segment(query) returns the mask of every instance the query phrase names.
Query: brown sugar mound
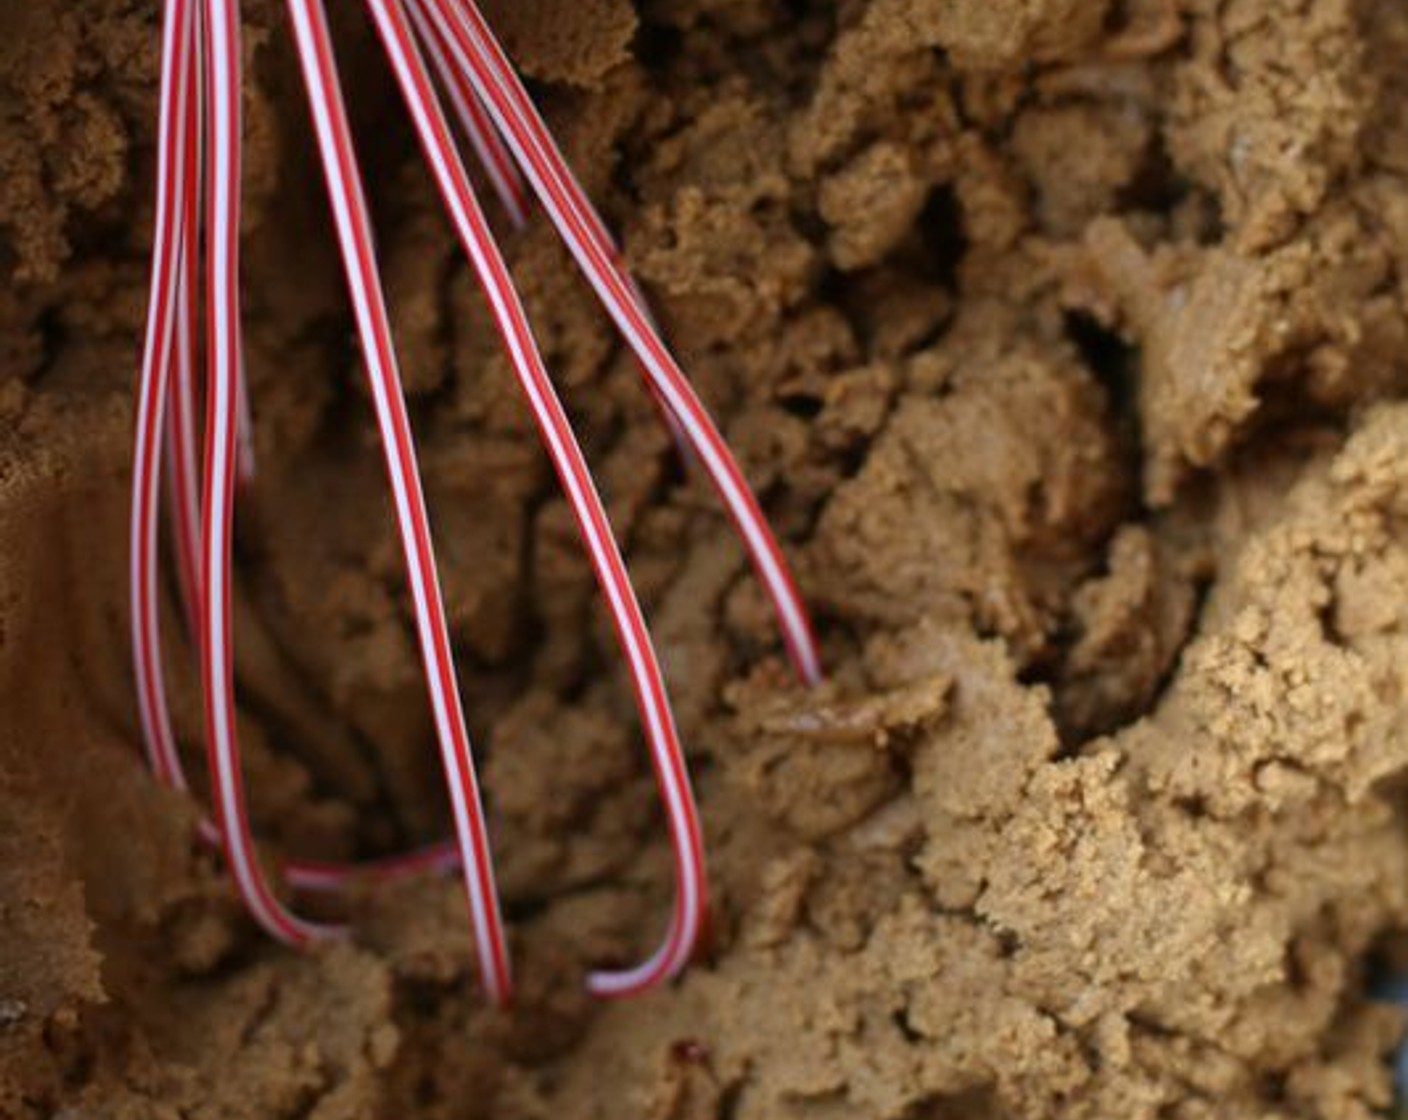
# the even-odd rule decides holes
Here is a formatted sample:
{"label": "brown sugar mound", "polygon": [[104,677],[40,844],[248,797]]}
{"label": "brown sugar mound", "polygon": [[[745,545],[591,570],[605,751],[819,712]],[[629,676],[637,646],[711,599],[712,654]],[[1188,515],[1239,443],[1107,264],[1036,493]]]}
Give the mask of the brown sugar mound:
{"label": "brown sugar mound", "polygon": [[[540,0],[485,4],[761,496],[816,609],[830,677],[810,693],[790,683],[769,612],[719,511],[661,429],[635,371],[542,215],[501,237],[546,355],[596,470],[665,660],[707,827],[713,892],[711,939],[695,968],[669,989],[629,1003],[593,1004],[581,990],[585,969],[645,953],[669,905],[670,863],[625,684],[583,554],[468,269],[458,257],[358,5],[330,5],[376,219],[470,722],[479,751],[520,992],[508,1014],[482,1006],[460,887],[431,877],[313,903],[351,922],[348,942],[300,954],[269,943],[243,915],[218,859],[195,840],[196,805],[158,789],[141,766],[127,649],[125,546],[128,444],[151,212],[157,4],[0,4],[0,1117],[829,1118],[1371,1117],[1387,1110],[1401,1015],[1371,998],[1408,930],[1408,406],[1400,403],[1408,361],[1408,10],[1395,0]],[[260,473],[239,508],[236,666],[253,815],[267,850],[338,859],[390,852],[441,834],[447,820],[392,521],[281,5],[247,0],[246,321]],[[201,789],[200,698],[172,596],[168,665],[176,729]]]}

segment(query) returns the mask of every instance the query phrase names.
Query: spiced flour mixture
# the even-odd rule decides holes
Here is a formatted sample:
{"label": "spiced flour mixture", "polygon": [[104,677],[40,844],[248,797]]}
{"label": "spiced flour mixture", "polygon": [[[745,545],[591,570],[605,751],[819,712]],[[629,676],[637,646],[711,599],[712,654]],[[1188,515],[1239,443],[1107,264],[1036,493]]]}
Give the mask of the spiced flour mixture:
{"label": "spiced flour mixture", "polygon": [[[768,612],[716,503],[676,456],[631,366],[542,217],[501,239],[609,502],[664,656],[706,819],[715,901],[708,955],[671,991],[602,1005],[581,992],[586,969],[648,951],[669,907],[670,863],[627,688],[591,575],[477,291],[440,211],[359,4],[332,4],[422,456],[469,718],[482,762],[521,992],[511,1014],[482,1006],[460,885],[434,877],[354,897],[350,943],[299,955],[259,935],[194,831],[196,809],[153,783],[140,763],[127,638],[126,529],[132,398],[146,293],[159,24],[154,0],[0,0],[0,1117],[844,1118],[1365,1117],[1386,1111],[1401,1015],[1369,994],[1408,954],[1408,404],[1408,104],[1408,7],[1395,0],[506,0],[487,7],[763,498],[818,614],[831,680],[813,695],[791,685]],[[442,834],[447,817],[382,470],[282,5],[246,0],[246,299],[259,474],[238,513],[237,673],[257,829],[270,850],[333,858],[391,852]],[[200,767],[199,695],[171,596],[171,667],[178,733]]]}

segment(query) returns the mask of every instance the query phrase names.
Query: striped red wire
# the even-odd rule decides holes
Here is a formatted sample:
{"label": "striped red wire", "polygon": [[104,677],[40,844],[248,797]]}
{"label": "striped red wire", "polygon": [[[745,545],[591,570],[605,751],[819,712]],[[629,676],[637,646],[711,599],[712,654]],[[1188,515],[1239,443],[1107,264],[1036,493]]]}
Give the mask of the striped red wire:
{"label": "striped red wire", "polygon": [[[254,460],[243,364],[239,292],[240,20],[238,0],[167,0],[164,22],[151,294],[138,393],[131,532],[132,633],[142,731],[151,767],[163,782],[187,788],[165,697],[158,601],[157,529],[164,427],[174,550],[186,623],[199,649],[215,823],[203,822],[202,835],[222,847],[245,905],[268,932],[293,945],[343,932],[296,916],[274,893],[258,855],[248,818],[236,723],[230,629],[231,535],[236,484],[251,476]],[[776,608],[789,654],[804,682],[819,680],[820,664],[806,615],[780,550],[727,447],[659,336],[643,298],[599,216],[568,168],[473,0],[365,0],[443,200],[476,273],[588,550],[631,676],[675,851],[676,897],[667,936],[647,962],[623,971],[594,973],[589,984],[600,995],[626,995],[674,977],[692,956],[705,919],[707,888],[698,816],[660,668],[633,588],[586,463],[542,361],[521,303],[461,160],[431,70],[512,222],[527,221],[526,178],[636,356],[646,382],[682,445],[712,478]],[[336,890],[354,876],[384,877],[460,865],[486,992],[495,1003],[509,1000],[511,976],[482,806],[462,711],[416,459],[360,176],[321,0],[287,0],[383,448],[455,825],[455,841],[360,865],[290,860],[280,868],[291,885],[303,890]],[[203,472],[196,466],[196,294],[202,190],[205,198],[205,436]]]}
{"label": "striped red wire", "polygon": [[792,661],[802,681],[814,685],[821,677],[820,659],[807,614],[787,564],[736,461],[623,274],[619,256],[598,215],[565,162],[521,82],[473,0],[409,0],[420,4],[431,16],[458,63],[475,88],[574,258],[635,354],[653,389],[668,409],[720,495],[773,602]]}
{"label": "striped red wire", "polygon": [[[161,659],[156,559],[160,476],[158,465],[172,360],[173,338],[177,317],[190,321],[177,310],[183,296],[183,255],[190,213],[181,191],[189,170],[187,107],[194,95],[195,69],[189,62],[195,30],[193,0],[168,0],[164,17],[157,146],[158,154],[150,291],[145,340],[139,379],[135,434],[130,542],[131,619],[139,714],[149,765],[165,784],[183,784],[165,696]],[[188,345],[182,347],[183,360],[190,361]]]}
{"label": "striped red wire", "polygon": [[431,23],[416,3],[410,3],[407,9],[421,43],[455,110],[462,129],[513,224],[520,228],[527,224],[529,204],[522,177],[511,153],[486,113],[478,95],[461,70],[454,65],[436,26]]}
{"label": "striped red wire", "polygon": [[460,700],[411,435],[392,342],[390,325],[373,252],[371,228],[322,7],[316,0],[288,0],[290,12],[365,361],[383,443],[397,519],[405,551],[419,637],[449,790],[483,980],[490,999],[506,1002],[510,993],[509,968],[481,803]]}
{"label": "striped red wire", "polygon": [[338,931],[297,917],[274,893],[259,859],[249,822],[238,744],[231,658],[231,550],[237,453],[238,381],[243,361],[239,279],[241,150],[240,16],[238,4],[221,0],[204,0],[204,18],[208,142],[205,149],[206,317],[207,333],[206,424],[201,531],[201,675],[205,704],[205,734],[216,822],[236,887],[255,920],[274,937],[297,946]]}
{"label": "striped red wire", "polygon": [[677,973],[692,955],[703,918],[706,892],[702,845],[696,807],[661,672],[639,604],[583,456],[550,381],[507,268],[477,202],[398,0],[367,0],[419,136],[425,156],[466,253],[474,265],[501,336],[576,519],[607,602],[628,665],[666,811],[676,862],[677,898],[666,942],[645,967],[625,973],[603,973],[592,977],[593,989],[614,994],[649,986]]}
{"label": "striped red wire", "polygon": [[[201,148],[200,13],[197,0],[179,0],[166,8],[158,147],[158,210],[154,240],[153,285],[138,407],[132,514],[133,638],[144,739],[155,771],[166,784],[185,790],[187,782],[172,732],[161,673],[162,643],[158,624],[156,542],[159,474],[154,467],[155,435],[165,421],[165,446],[172,543],[185,622],[193,642],[199,634],[200,503],[196,414],[198,391],[194,332]],[[451,842],[431,845],[408,854],[355,864],[289,860],[280,866],[286,879],[299,889],[328,891],[356,878],[381,878],[455,866],[458,850]],[[201,835],[218,844],[220,834],[212,821],[202,821]],[[174,288],[169,281],[168,252],[179,255]],[[174,315],[174,346],[164,341]],[[241,449],[236,460],[252,464],[252,455]],[[238,416],[249,415],[242,391]]]}

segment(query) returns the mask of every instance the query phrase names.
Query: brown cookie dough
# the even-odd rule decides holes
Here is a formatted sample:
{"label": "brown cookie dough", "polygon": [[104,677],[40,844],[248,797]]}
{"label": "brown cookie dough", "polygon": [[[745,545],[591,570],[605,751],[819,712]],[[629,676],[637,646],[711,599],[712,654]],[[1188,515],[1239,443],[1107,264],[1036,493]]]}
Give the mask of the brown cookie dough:
{"label": "brown cookie dough", "polygon": [[[699,472],[677,459],[634,367],[541,212],[521,232],[488,207],[627,554],[665,663],[704,815],[713,899],[709,944],[679,983],[636,1002],[595,1004],[581,990],[585,970],[648,953],[669,911],[671,864],[628,690],[584,554],[471,274],[458,254],[359,5],[329,5],[377,227],[467,709],[488,801],[520,993],[510,1013],[482,1005],[461,887],[431,877],[298,904],[351,922],[349,941],[300,954],[268,942],[241,911],[219,860],[195,839],[196,804],[158,789],[142,768],[128,656],[125,541],[132,389],[144,312],[159,14],[154,0],[0,0],[0,1116],[419,1118],[1055,1118],[1369,1117],[1386,1111],[1401,1015],[1370,998],[1384,964],[1408,957],[1408,410],[1400,403],[1408,357],[1408,12],[1398,0],[504,0],[485,3],[792,555],[824,643],[829,679],[811,692],[792,683],[768,607]],[[247,0],[245,299],[259,475],[238,503],[237,674],[253,819],[271,854],[365,857],[428,841],[448,827],[397,540],[282,5]],[[168,588],[168,669],[176,729],[198,790],[204,787],[197,674]]]}

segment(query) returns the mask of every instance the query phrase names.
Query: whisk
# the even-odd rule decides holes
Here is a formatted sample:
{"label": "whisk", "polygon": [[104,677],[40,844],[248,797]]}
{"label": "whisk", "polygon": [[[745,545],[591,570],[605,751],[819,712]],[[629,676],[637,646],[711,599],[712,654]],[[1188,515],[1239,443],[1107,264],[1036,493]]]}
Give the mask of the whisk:
{"label": "whisk", "polygon": [[[213,819],[201,821],[202,838],[222,851],[241,899],[260,927],[292,946],[346,934],[345,928],[301,918],[275,891],[259,858],[249,819],[235,718],[231,621],[231,535],[237,484],[256,470],[242,350],[240,294],[241,22],[238,0],[166,0],[163,19],[156,196],[149,308],[138,390],[131,517],[132,638],[140,719],[148,762],[161,782],[188,790],[165,694],[159,614],[158,526],[164,477],[183,616],[199,653]],[[629,968],[592,972],[588,987],[599,996],[623,996],[658,985],[679,973],[696,951],[709,900],[699,816],[663,677],[646,623],[589,469],[535,343],[533,332],[463,161],[462,147],[472,150],[512,224],[523,225],[536,198],[635,358],[641,375],[685,454],[712,482],[773,605],[790,659],[803,683],[816,683],[822,674],[816,643],[786,560],[733,456],[672,355],[606,226],[564,160],[522,82],[474,0],[363,0],[448,216],[473,269],[581,535],[625,658],[664,810],[674,857],[675,898],[665,937],[648,959]],[[457,866],[462,871],[484,993],[497,1005],[510,1001],[512,978],[486,823],[458,686],[415,451],[360,172],[322,0],[286,0],[384,456],[454,827],[453,840],[359,866],[287,859],[278,866],[294,891],[332,891],[359,877],[386,877]],[[198,358],[204,352],[204,448],[197,440]]]}

